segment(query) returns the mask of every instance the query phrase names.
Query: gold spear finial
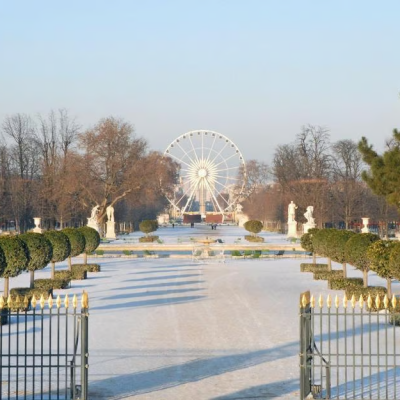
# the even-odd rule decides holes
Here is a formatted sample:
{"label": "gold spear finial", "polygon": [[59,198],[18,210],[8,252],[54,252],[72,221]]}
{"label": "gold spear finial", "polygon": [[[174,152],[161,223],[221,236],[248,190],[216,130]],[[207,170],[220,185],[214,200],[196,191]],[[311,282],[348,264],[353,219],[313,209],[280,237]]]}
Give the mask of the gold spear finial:
{"label": "gold spear finial", "polygon": [[310,301],[311,308],[315,308],[315,299],[314,295],[312,295]]}
{"label": "gold spear finial", "polygon": [[397,299],[395,295],[393,293],[391,304],[392,302],[392,306],[395,310],[396,309],[397,301]]}
{"label": "gold spear finial", "polygon": [[76,294],[74,294],[73,299],[73,303],[72,301],[73,307],[73,308],[77,308],[77,304],[78,302]]}
{"label": "gold spear finial", "polygon": [[327,307],[330,308],[331,308],[332,303],[331,296],[329,293],[327,297],[327,301],[326,304],[327,302]]}
{"label": "gold spear finial", "polygon": [[4,297],[2,296],[0,296],[0,309],[3,309],[5,304]]}
{"label": "gold spear finial", "polygon": [[45,305],[45,301],[44,296],[45,295],[41,294],[40,301],[40,305],[41,309],[44,309]]}
{"label": "gold spear finial", "polygon": [[360,295],[359,301],[359,305],[361,309],[363,308],[364,304],[364,299],[362,295]]}
{"label": "gold spear finial", "polygon": [[339,298],[337,294],[335,297],[335,306],[337,310],[339,307]]}
{"label": "gold spear finial", "polygon": [[15,303],[16,307],[20,308],[19,307],[21,302],[20,296],[17,294],[15,301]]}
{"label": "gold spear finial", "polygon": [[60,309],[62,303],[60,295],[58,295],[56,301],[57,310],[58,309]]}
{"label": "gold spear finial", "polygon": [[88,296],[87,292],[83,291],[81,301],[81,307],[84,308],[89,308]]}
{"label": "gold spear finial", "polygon": [[386,293],[383,300],[384,308],[387,309],[389,305],[389,300],[387,295]]}
{"label": "gold spear finial", "polygon": [[8,308],[11,308],[12,306],[12,298],[10,294],[7,299],[7,304]]}
{"label": "gold spear finial", "polygon": [[31,305],[34,309],[35,307],[36,309],[37,301],[35,294],[33,294],[31,301]]}
{"label": "gold spear finial", "polygon": [[375,300],[375,304],[378,310],[380,309],[381,301],[379,296],[377,293]]}
{"label": "gold spear finial", "polygon": [[49,309],[52,309],[53,305],[53,299],[51,293],[48,298],[48,303]]}
{"label": "gold spear finial", "polygon": [[27,296],[25,295],[23,302],[24,306],[24,309],[27,310],[29,306],[29,300]]}
{"label": "gold spear finial", "polygon": [[372,307],[372,298],[370,294],[369,293],[367,300],[367,305],[370,310]]}
{"label": "gold spear finial", "polygon": [[348,306],[348,299],[346,295],[346,292],[343,297],[343,306],[346,310]]}
{"label": "gold spear finial", "polygon": [[322,295],[323,294],[320,294],[319,299],[319,307],[322,308],[324,303],[324,301]]}
{"label": "gold spear finial", "polygon": [[66,293],[64,300],[64,305],[67,310],[69,307],[69,297]]}
{"label": "gold spear finial", "polygon": [[356,301],[355,295],[353,294],[351,298],[351,305],[354,310],[355,307],[357,302]]}
{"label": "gold spear finial", "polygon": [[303,294],[302,299],[302,306],[305,307],[307,306],[307,299],[305,295],[306,294]]}

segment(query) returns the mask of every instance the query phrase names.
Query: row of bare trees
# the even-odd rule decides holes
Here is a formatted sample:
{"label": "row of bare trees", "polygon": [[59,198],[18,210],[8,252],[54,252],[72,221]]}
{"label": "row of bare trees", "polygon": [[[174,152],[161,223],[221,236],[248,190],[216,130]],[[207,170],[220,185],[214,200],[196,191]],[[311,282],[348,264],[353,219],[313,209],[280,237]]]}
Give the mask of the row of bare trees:
{"label": "row of bare trees", "polygon": [[42,218],[46,227],[79,225],[85,222],[91,208],[95,205],[99,205],[98,221],[103,222],[107,205],[114,205],[116,212],[116,218],[122,220],[137,221],[142,218],[152,218],[166,206],[165,194],[172,190],[176,180],[178,166],[158,152],[150,151],[146,140],[136,136],[132,125],[125,121],[112,117],[102,119],[91,129],[83,130],[75,118],[71,117],[65,109],[52,111],[46,116],[32,116],[21,114],[7,116],[1,124],[2,140],[0,144],[0,198],[1,204],[0,219],[3,225],[10,220],[14,221],[17,230],[24,231],[32,227],[34,215]]}
{"label": "row of bare trees", "polygon": [[287,204],[292,200],[298,205],[297,218],[298,222],[305,222],[303,215],[307,206],[314,205],[314,216],[320,228],[328,223],[337,226],[341,225],[348,228],[363,217],[370,217],[372,221],[383,222],[383,226],[389,221],[398,219],[397,209],[388,205],[384,198],[376,195],[370,190],[362,179],[362,171],[366,169],[356,143],[351,140],[341,140],[331,144],[328,128],[309,125],[303,127],[293,143],[281,145],[276,148],[272,167],[252,168],[250,173],[258,173],[259,178],[269,175],[269,179],[259,179],[243,204],[245,212],[252,218],[257,218],[263,220],[267,226],[269,221],[276,221],[281,224],[287,220]]}

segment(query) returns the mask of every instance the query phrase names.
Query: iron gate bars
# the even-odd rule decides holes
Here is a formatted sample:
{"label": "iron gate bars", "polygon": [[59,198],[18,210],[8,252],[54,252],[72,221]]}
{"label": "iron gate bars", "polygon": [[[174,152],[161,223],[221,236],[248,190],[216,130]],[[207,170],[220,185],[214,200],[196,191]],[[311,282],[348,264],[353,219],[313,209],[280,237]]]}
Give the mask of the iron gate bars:
{"label": "iron gate bars", "polygon": [[0,327],[0,400],[7,399],[56,400],[86,400],[88,391],[88,294],[82,293],[80,311],[78,305],[78,299],[75,294],[71,299],[67,294],[62,301],[59,295],[54,301],[50,294],[47,300],[43,296],[38,300],[33,296],[32,300],[8,297],[7,301],[0,297],[1,322]]}

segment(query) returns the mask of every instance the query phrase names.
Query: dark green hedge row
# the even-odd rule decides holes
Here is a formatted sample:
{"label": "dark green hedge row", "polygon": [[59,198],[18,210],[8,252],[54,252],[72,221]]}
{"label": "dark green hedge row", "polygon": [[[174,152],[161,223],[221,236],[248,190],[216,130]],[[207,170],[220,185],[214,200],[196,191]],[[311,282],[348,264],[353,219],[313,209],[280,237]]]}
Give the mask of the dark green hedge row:
{"label": "dark green hedge row", "polygon": [[301,263],[300,266],[300,271],[303,272],[317,272],[328,271],[328,265],[326,264],[321,264],[305,263]]}

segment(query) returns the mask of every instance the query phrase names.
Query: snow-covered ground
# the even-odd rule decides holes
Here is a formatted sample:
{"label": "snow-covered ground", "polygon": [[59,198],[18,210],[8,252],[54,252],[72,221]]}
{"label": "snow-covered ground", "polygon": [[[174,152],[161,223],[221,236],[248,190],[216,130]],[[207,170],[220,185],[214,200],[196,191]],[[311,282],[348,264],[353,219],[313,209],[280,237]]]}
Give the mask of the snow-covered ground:
{"label": "snow-covered ground", "polygon": [[[90,399],[163,399],[167,400],[238,399],[299,399],[299,327],[298,312],[300,292],[308,290],[317,295],[342,293],[328,290],[326,281],[313,281],[311,273],[300,273],[300,264],[308,259],[272,259],[228,260],[224,263],[194,263],[189,259],[97,258],[103,269],[99,274],[90,273],[87,281],[74,281],[71,289],[57,292],[62,293],[78,293],[88,290],[90,302],[89,340],[90,352]],[[215,234],[227,241],[243,236],[243,230],[236,227],[219,227],[213,232],[210,227],[190,228],[161,228],[157,234],[167,242],[178,237]],[[287,243],[285,235],[263,233],[267,242]],[[27,285],[28,275],[24,274],[11,281],[11,287]],[[385,282],[371,273],[371,284],[376,285]],[[37,278],[50,276],[47,268],[37,273]],[[361,276],[360,272],[349,269],[349,276]],[[400,286],[395,283],[393,290],[399,292]],[[63,262],[58,268],[67,268]]]}

